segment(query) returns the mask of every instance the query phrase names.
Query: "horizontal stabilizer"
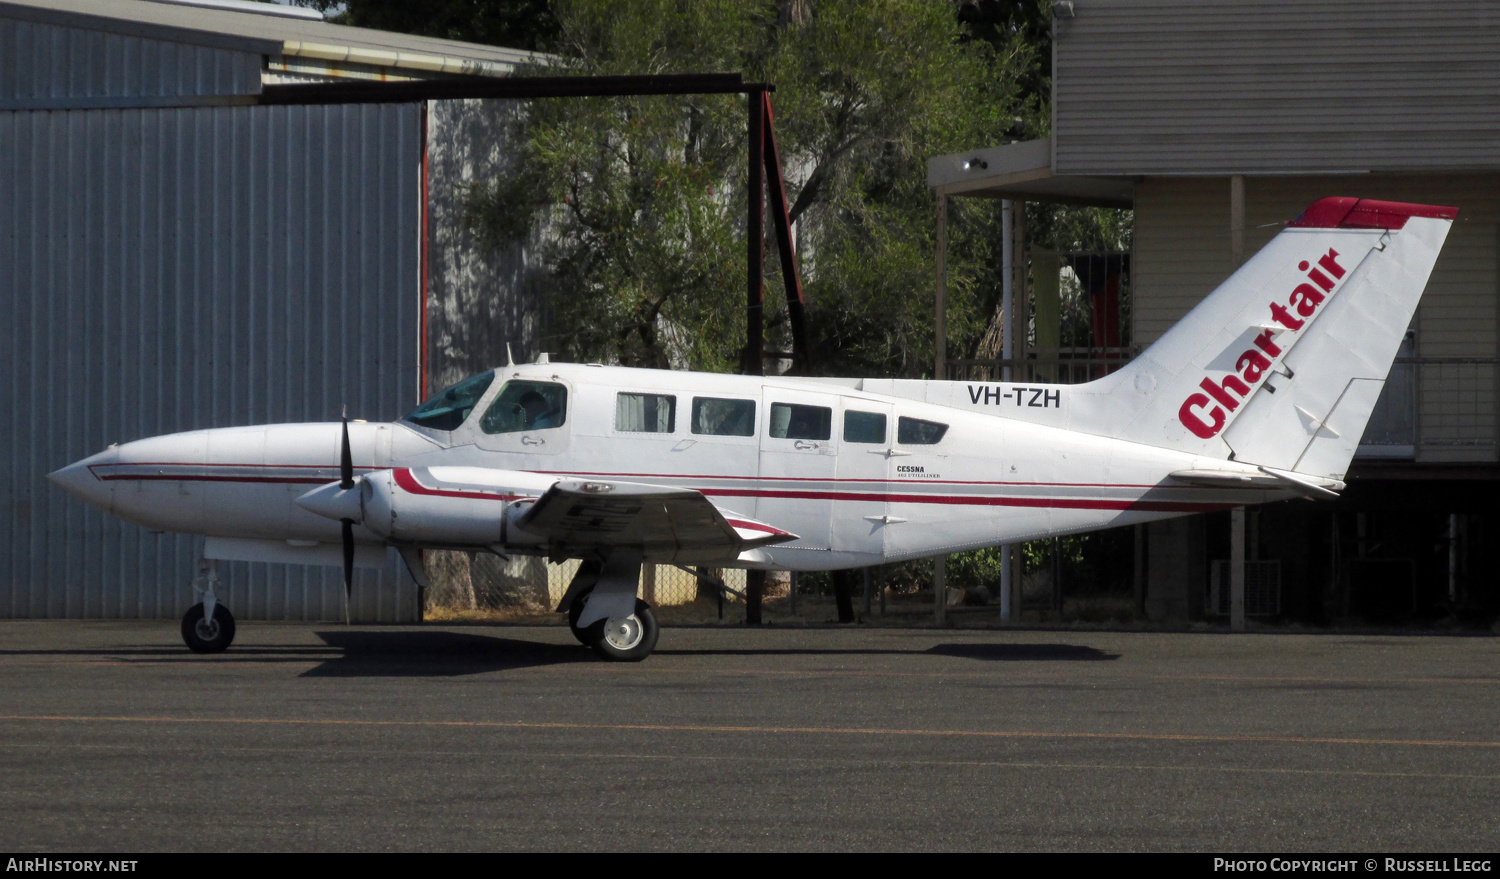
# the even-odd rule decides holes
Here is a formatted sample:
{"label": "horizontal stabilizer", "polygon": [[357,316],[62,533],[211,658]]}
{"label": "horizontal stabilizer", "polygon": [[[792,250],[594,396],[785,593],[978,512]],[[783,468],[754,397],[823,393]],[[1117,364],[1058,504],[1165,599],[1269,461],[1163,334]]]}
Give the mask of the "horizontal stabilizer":
{"label": "horizontal stabilizer", "polygon": [[1277,488],[1294,491],[1305,496],[1320,497],[1337,497],[1346,484],[1339,480],[1277,470],[1261,466],[1254,472],[1235,470],[1195,469],[1175,471],[1168,475],[1172,478],[1189,484],[1220,488]]}

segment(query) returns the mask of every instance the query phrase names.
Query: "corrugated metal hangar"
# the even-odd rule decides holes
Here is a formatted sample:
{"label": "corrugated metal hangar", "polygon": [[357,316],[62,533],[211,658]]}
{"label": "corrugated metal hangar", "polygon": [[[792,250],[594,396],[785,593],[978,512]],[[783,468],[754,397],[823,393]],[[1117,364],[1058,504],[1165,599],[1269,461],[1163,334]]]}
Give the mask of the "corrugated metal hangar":
{"label": "corrugated metal hangar", "polygon": [[[497,138],[506,105],[447,102],[265,106],[259,101],[266,86],[347,79],[406,80],[456,74],[503,76],[534,57],[524,52],[336,26],[248,2],[233,10],[132,0],[6,0],[0,3],[0,289],[7,319],[0,323],[0,405],[8,414],[0,439],[0,617],[174,618],[192,602],[199,538],[147,532],[98,512],[48,485],[44,474],[119,441],[211,426],[337,419],[346,404],[351,417],[393,418],[413,407],[427,388],[481,367],[530,334],[535,308],[525,296],[521,250],[484,261],[457,225],[460,184],[504,161]],[[221,562],[222,592],[244,619],[342,619],[344,598],[338,569]],[[352,611],[356,621],[405,621],[418,616],[415,585],[394,560],[382,570],[357,573]]]}

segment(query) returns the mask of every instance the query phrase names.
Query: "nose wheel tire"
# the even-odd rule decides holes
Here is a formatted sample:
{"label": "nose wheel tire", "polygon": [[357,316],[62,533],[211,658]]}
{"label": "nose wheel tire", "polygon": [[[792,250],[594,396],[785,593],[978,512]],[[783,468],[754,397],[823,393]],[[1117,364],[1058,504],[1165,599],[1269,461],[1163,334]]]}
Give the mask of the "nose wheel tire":
{"label": "nose wheel tire", "polygon": [[235,625],[233,617],[223,604],[216,604],[211,620],[205,617],[203,605],[199,603],[191,607],[183,617],[181,625],[181,631],[184,642],[189,649],[197,653],[215,653],[224,651],[232,643],[235,633]]}

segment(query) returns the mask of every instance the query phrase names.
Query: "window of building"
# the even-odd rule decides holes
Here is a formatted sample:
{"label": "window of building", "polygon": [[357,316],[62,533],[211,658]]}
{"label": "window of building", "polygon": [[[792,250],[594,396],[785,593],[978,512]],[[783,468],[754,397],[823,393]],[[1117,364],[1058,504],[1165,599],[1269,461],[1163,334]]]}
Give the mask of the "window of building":
{"label": "window of building", "polygon": [[675,429],[675,396],[638,393],[618,393],[615,417],[615,429],[621,431],[655,433],[672,433]]}
{"label": "window of building", "polygon": [[949,425],[940,423],[901,416],[898,420],[898,443],[908,445],[928,445],[937,444],[944,437]]}
{"label": "window of building", "polygon": [[729,436],[754,436],[755,416],[755,402],[751,400],[694,397],[692,408],[691,430],[695,434]]}
{"label": "window of building", "polygon": [[567,391],[563,385],[549,382],[513,380],[506,382],[481,419],[480,426],[485,433],[492,434],[558,428],[564,424],[566,417]]}

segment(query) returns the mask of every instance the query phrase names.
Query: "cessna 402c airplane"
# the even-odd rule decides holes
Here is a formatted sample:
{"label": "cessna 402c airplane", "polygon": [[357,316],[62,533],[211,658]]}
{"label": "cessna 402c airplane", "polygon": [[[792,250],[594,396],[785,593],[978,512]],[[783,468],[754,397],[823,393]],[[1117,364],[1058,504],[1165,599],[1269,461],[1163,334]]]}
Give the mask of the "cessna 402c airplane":
{"label": "cessna 402c airplane", "polygon": [[[395,423],[291,424],[199,430],[119,444],[49,475],[59,486],[100,508],[145,527],[205,535],[205,558],[340,565],[376,564],[395,546],[421,583],[420,548],[477,550],[585,560],[561,602],[576,636],[608,660],[641,660],[653,650],[659,633],[650,608],[635,596],[643,562],[806,571],[863,566],[1301,496],[1335,496],[1453,220],[1454,208],[1328,197],[1316,202],[1146,351],[1111,375],[1080,385],[735,376],[540,362],[496,369],[455,384]],[[233,640],[233,617],[210,589],[183,619],[184,640],[197,652],[221,651]]]}

